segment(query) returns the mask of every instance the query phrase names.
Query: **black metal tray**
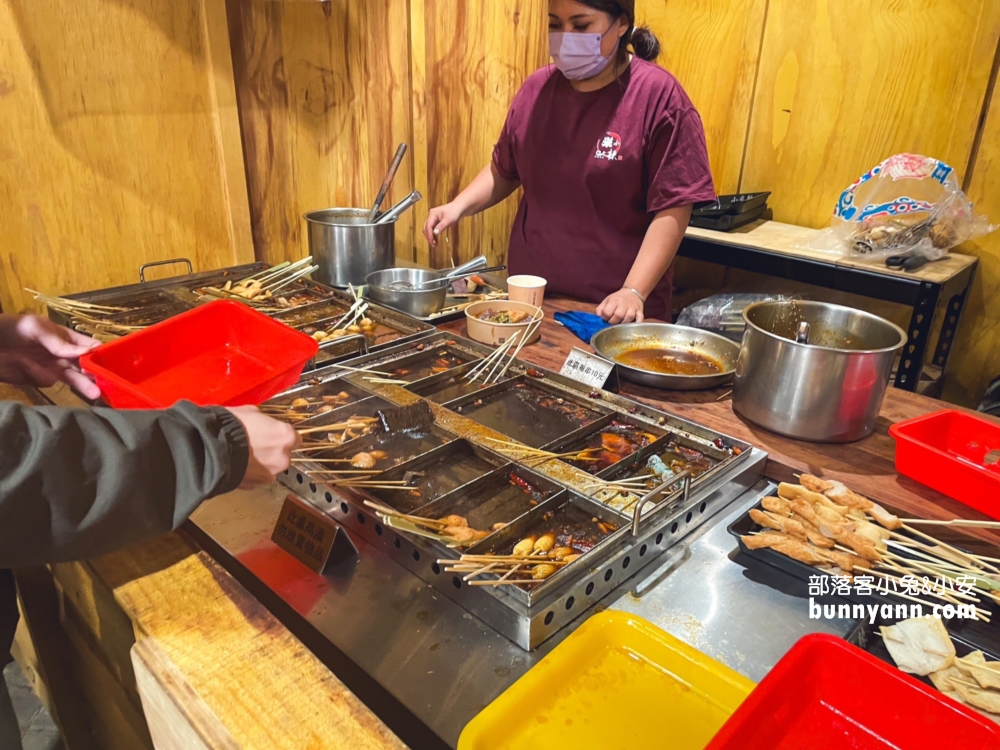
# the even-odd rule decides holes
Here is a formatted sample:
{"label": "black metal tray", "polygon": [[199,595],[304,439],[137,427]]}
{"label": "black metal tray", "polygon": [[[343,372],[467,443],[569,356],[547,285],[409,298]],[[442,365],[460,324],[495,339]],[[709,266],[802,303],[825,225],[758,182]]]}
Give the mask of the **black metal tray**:
{"label": "black metal tray", "polygon": [[715,201],[697,204],[692,212],[692,217],[719,217],[727,214],[734,215],[746,213],[765,206],[771,192],[756,192],[756,193],[721,195]]}
{"label": "black metal tray", "polygon": [[[946,626],[959,658],[963,657],[974,651],[982,651],[988,660],[996,661],[1000,659],[1000,635],[995,626],[991,626],[978,620],[956,620],[946,621]],[[874,622],[867,620],[860,621],[846,636],[847,641],[892,666],[897,666],[885,645],[884,640],[879,633],[879,627],[897,624],[900,619],[877,616]],[[932,687],[933,684],[929,678],[910,674],[916,679]]]}
{"label": "black metal tray", "polygon": [[690,222],[691,226],[720,231],[730,231],[753,222],[760,218],[767,210],[766,206],[760,207],[740,214],[726,214],[716,217],[692,216]]}
{"label": "black metal tray", "polygon": [[[740,537],[762,529],[750,518],[749,510],[727,526],[727,531],[736,538],[740,550],[735,560],[746,567],[751,567],[755,564],[763,564],[782,571],[807,584],[812,576],[822,575],[832,580],[834,576],[824,571],[767,548],[749,550]],[[878,593],[875,589],[871,595],[859,594],[851,586],[851,593],[816,597],[817,602],[824,603],[839,602],[865,605],[872,604],[886,604],[895,605],[909,602],[900,598],[895,598],[890,594]],[[985,600],[979,603],[980,608],[996,611],[996,606]],[[752,507],[758,510],[763,510],[761,501]]]}

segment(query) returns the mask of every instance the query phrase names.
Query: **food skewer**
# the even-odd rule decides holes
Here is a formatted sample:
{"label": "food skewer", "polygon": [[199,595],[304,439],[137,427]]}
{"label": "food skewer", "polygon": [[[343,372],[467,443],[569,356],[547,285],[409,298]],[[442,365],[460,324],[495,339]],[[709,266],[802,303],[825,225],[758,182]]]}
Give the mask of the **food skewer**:
{"label": "food skewer", "polygon": [[379,419],[372,417],[358,417],[353,420],[354,424],[350,421],[337,423],[330,425],[311,427],[296,430],[301,435],[306,435],[321,432],[333,432],[346,430],[360,427],[364,424],[375,424]]}

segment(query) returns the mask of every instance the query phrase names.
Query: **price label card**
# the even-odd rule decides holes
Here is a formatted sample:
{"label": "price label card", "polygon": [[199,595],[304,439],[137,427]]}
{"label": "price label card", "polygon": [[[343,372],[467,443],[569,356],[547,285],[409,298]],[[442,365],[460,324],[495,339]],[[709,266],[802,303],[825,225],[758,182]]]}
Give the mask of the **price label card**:
{"label": "price label card", "polygon": [[271,538],[278,546],[318,573],[324,573],[339,562],[357,557],[357,551],[344,530],[331,518],[289,494],[284,502]]}
{"label": "price label card", "polygon": [[578,381],[588,386],[618,392],[618,381],[616,368],[614,363],[596,355],[574,347],[569,354],[561,369],[560,374]]}

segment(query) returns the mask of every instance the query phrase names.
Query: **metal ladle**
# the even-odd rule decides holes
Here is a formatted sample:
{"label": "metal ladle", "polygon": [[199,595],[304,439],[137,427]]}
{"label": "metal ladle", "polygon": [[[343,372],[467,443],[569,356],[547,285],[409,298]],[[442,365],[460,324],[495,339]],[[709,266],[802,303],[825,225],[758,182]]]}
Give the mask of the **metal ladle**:
{"label": "metal ladle", "polygon": [[473,275],[506,270],[507,265],[502,265],[454,274],[451,274],[439,279],[416,283],[404,282],[395,282],[388,287],[395,290],[408,290],[418,291],[434,289],[447,285],[454,281],[466,278]]}

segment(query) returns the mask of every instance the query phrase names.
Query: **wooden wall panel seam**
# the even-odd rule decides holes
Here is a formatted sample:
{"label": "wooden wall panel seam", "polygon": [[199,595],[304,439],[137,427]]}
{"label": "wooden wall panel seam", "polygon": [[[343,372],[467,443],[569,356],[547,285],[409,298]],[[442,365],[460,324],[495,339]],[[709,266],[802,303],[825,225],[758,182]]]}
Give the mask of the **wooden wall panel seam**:
{"label": "wooden wall panel seam", "polygon": [[763,51],[771,0],[765,0],[765,4],[758,47],[758,52],[754,63],[753,82],[748,110],[745,120],[745,127],[743,135],[743,147],[736,193],[743,193],[743,181],[749,143],[750,128],[756,104],[760,71],[760,63]]}
{"label": "wooden wall panel seam", "polygon": [[963,191],[968,192],[972,183],[978,157],[987,123],[987,119],[996,91],[997,78],[1000,71],[1000,41],[998,41],[991,72],[978,123],[962,186]]}

